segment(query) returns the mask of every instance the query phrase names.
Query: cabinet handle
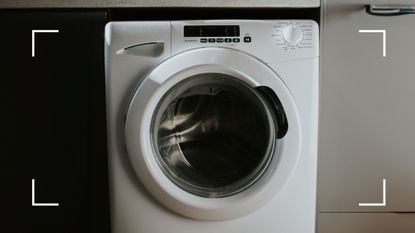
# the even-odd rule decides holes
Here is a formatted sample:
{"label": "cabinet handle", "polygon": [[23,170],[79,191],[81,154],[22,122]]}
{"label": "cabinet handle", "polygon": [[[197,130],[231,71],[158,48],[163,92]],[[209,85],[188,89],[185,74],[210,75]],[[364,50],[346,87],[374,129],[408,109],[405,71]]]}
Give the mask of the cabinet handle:
{"label": "cabinet handle", "polygon": [[395,16],[409,14],[415,14],[415,6],[391,5],[367,5],[366,8],[366,12],[369,14],[379,16]]}

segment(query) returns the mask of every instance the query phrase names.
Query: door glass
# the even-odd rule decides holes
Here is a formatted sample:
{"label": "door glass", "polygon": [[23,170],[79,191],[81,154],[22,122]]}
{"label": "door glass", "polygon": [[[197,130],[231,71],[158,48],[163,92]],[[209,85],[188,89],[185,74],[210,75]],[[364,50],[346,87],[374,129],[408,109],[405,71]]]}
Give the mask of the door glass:
{"label": "door glass", "polygon": [[166,176],[176,185],[190,193],[203,197],[216,198],[229,196],[244,190],[252,184],[263,174],[271,159],[276,141],[274,121],[265,101],[254,89],[236,78],[224,74],[211,73],[193,76],[177,84],[166,93],[160,102],[153,117],[152,126],[152,139],[158,162]]}

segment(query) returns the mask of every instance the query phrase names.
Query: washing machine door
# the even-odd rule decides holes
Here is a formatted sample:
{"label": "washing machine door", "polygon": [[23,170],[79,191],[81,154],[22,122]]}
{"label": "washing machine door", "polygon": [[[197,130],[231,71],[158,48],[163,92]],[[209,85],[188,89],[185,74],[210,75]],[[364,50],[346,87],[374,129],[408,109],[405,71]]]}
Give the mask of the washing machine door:
{"label": "washing machine door", "polygon": [[207,220],[222,220],[240,217],[254,211],[269,201],[282,189],[295,168],[301,144],[299,119],[294,102],[287,88],[277,74],[265,64],[250,55],[236,50],[224,48],[199,48],[175,55],[157,66],[138,86],[131,101],[126,118],[125,131],[126,148],[132,165],[140,180],[152,195],[163,204],[174,211],[188,217]]}

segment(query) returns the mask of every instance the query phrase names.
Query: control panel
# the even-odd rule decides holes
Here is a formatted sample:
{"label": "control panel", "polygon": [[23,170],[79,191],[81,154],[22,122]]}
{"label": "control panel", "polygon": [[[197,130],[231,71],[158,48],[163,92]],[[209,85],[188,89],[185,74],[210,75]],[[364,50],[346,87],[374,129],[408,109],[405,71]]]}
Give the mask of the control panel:
{"label": "control panel", "polygon": [[203,43],[216,44],[214,43],[221,44],[228,44],[228,45],[240,43],[241,41],[245,43],[251,43],[251,37],[247,36],[241,37],[240,30],[240,25],[188,25],[184,26],[183,35],[185,39],[185,42],[192,43],[196,42]]}
{"label": "control panel", "polygon": [[319,32],[317,23],[310,20],[260,20],[256,21],[248,20],[237,20],[233,21],[227,20],[208,20],[204,21],[171,21],[171,38],[172,52],[175,53],[199,47],[227,47],[245,51],[267,62],[276,61],[310,58],[318,56],[318,38]]}

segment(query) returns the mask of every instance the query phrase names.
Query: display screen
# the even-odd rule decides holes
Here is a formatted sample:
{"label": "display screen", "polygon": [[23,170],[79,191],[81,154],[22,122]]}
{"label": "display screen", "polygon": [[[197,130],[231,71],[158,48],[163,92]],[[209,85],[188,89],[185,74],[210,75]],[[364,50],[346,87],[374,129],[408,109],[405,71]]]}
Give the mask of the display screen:
{"label": "display screen", "polygon": [[240,35],[240,29],[238,25],[206,25],[202,26],[185,26],[184,29],[184,37],[239,37]]}

